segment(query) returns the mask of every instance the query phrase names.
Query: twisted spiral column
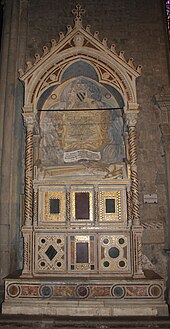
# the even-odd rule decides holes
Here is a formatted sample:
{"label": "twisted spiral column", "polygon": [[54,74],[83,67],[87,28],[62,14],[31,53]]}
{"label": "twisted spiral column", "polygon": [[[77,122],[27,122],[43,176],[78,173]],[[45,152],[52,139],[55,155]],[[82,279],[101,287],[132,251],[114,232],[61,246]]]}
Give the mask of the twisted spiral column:
{"label": "twisted spiral column", "polygon": [[138,180],[137,165],[137,160],[136,137],[136,124],[137,112],[133,113],[127,113],[126,118],[128,127],[129,137],[129,156],[130,166],[131,190],[127,194],[128,210],[128,214],[132,220],[132,231],[133,251],[133,277],[140,278],[145,276],[142,269],[142,226],[140,225],[139,200]]}
{"label": "twisted spiral column", "polygon": [[135,128],[136,120],[136,114],[131,114],[127,115],[127,120],[129,131],[129,151],[130,159],[131,179],[131,184],[132,204],[132,210],[133,224],[136,225],[140,225],[140,221],[139,204],[139,197],[138,182],[137,163],[137,159],[136,140],[136,126]]}
{"label": "twisted spiral column", "polygon": [[26,127],[26,137],[25,156],[25,225],[27,226],[31,226],[32,224],[33,210],[33,124],[34,122],[32,117],[30,117],[24,116],[24,123]]}
{"label": "twisted spiral column", "polygon": [[27,129],[26,136],[26,143],[25,162],[25,225],[32,225],[32,203],[33,199],[32,195],[33,191],[33,185],[32,178],[33,172],[32,174],[33,166],[33,131]]}

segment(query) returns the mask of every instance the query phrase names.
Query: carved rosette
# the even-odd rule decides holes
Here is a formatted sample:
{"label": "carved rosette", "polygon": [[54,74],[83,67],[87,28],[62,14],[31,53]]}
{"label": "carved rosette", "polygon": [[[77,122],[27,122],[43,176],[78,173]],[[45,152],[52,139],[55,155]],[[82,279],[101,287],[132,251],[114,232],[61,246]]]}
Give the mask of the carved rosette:
{"label": "carved rosette", "polygon": [[34,121],[35,123],[33,116],[31,116],[23,115],[24,120],[24,124],[26,128],[26,135],[25,156],[25,225],[27,226],[31,226],[32,224],[33,210],[33,133]]}
{"label": "carved rosette", "polygon": [[129,135],[129,149],[130,159],[131,179],[131,183],[132,203],[132,210],[133,224],[135,225],[139,225],[140,223],[139,204],[139,197],[138,182],[137,163],[137,159],[136,140],[136,122],[137,114],[136,112],[134,113],[127,113],[126,115],[126,119],[128,127]]}

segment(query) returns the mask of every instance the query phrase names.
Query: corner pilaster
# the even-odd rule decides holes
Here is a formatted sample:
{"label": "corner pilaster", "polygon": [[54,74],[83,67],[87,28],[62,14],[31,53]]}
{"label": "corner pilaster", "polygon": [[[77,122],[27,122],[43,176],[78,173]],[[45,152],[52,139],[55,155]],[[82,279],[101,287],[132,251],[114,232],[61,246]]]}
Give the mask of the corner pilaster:
{"label": "corner pilaster", "polygon": [[129,190],[127,194],[128,208],[128,214],[132,223],[132,230],[133,252],[134,257],[133,260],[133,276],[136,278],[140,278],[144,276],[142,268],[142,227],[140,224],[140,219],[139,206],[140,208],[139,199],[138,179],[137,164],[137,160],[136,137],[136,127],[137,117],[138,111],[130,111],[126,112],[125,117],[128,129],[129,139],[129,151],[130,169],[131,187],[130,192]]}

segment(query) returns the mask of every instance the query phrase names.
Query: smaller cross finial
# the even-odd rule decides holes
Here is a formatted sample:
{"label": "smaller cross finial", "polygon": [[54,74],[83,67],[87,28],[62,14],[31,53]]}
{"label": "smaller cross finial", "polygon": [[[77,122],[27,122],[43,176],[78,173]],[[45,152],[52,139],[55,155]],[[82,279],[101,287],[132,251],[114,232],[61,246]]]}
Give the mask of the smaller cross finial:
{"label": "smaller cross finial", "polygon": [[81,16],[83,13],[84,15],[86,11],[84,8],[83,10],[80,4],[78,4],[74,7],[76,8],[72,10],[73,15],[75,15],[75,23],[77,24],[82,22],[82,20]]}

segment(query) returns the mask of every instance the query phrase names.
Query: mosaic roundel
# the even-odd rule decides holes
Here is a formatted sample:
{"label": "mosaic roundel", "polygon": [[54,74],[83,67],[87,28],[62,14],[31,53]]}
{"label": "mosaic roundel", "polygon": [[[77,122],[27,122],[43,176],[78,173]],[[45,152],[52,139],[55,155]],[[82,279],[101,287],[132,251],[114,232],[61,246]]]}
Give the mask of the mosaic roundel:
{"label": "mosaic roundel", "polygon": [[52,287],[50,286],[44,285],[40,287],[40,295],[43,297],[51,297],[53,293]]}
{"label": "mosaic roundel", "polygon": [[111,247],[108,251],[108,253],[111,258],[115,258],[119,257],[120,252],[118,248],[114,247]]}
{"label": "mosaic roundel", "polygon": [[19,285],[15,284],[12,284],[8,286],[7,291],[9,296],[13,298],[18,297],[20,293],[21,289]]}
{"label": "mosaic roundel", "polygon": [[126,266],[126,264],[124,260],[121,260],[119,263],[119,267],[122,268]]}
{"label": "mosaic roundel", "polygon": [[156,284],[154,284],[150,286],[148,290],[149,295],[155,298],[159,298],[162,294],[162,287]]}
{"label": "mosaic roundel", "polygon": [[104,261],[103,264],[103,266],[107,268],[108,266],[109,268],[110,264],[108,261]]}
{"label": "mosaic roundel", "polygon": [[108,242],[110,242],[108,238],[104,238],[106,239],[103,239],[103,243],[106,245],[110,243]]}
{"label": "mosaic roundel", "polygon": [[119,238],[119,244],[121,244],[121,245],[125,243],[125,242],[124,238]]}
{"label": "mosaic roundel", "polygon": [[123,298],[125,294],[125,290],[124,287],[119,286],[116,286],[112,287],[112,288],[111,292],[114,297],[119,298]]}
{"label": "mosaic roundel", "polygon": [[39,268],[43,270],[47,268],[47,264],[45,260],[43,259],[41,259],[38,264]]}
{"label": "mosaic roundel", "polygon": [[89,287],[82,285],[81,285],[77,287],[76,292],[78,297],[81,298],[87,298],[89,295],[89,291],[90,293],[89,288]]}
{"label": "mosaic roundel", "polygon": [[62,262],[61,261],[57,261],[56,264],[57,269],[58,268],[62,267]]}

